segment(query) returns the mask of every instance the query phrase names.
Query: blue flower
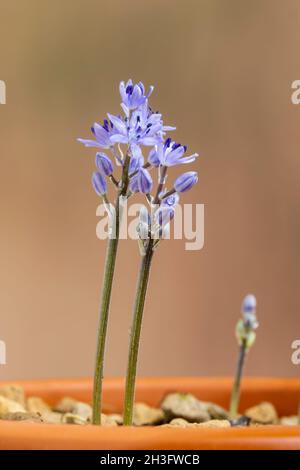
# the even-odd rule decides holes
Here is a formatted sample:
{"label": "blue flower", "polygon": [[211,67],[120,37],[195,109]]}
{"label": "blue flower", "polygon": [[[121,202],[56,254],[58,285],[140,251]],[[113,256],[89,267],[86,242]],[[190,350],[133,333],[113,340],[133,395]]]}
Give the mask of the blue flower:
{"label": "blue flower", "polygon": [[112,146],[110,138],[114,133],[112,124],[105,119],[103,125],[96,123],[90,128],[96,140],[87,139],[83,139],[79,138],[78,141],[82,143],[87,147],[93,147],[108,148]]}
{"label": "blue flower", "polygon": [[138,82],[138,83],[134,85],[131,79],[125,84],[124,80],[120,82],[119,89],[122,101],[123,108],[126,115],[129,115],[128,110],[132,110],[136,108],[145,103],[145,102],[153,92],[154,87],[150,86],[149,92],[145,95],[145,88],[142,82]]}
{"label": "blue flower", "polygon": [[[164,199],[162,199],[162,206],[164,206],[173,207],[177,205],[179,201],[179,195],[176,193],[173,194],[169,196]],[[163,197],[163,193],[161,196]]]}
{"label": "blue flower", "polygon": [[137,171],[144,165],[144,158],[141,150],[139,146],[137,145],[132,145],[131,150],[131,156],[129,166],[129,175],[136,172]]}
{"label": "blue flower", "polygon": [[169,137],[164,143],[159,144],[149,153],[148,160],[153,166],[157,166],[161,165],[169,167],[182,164],[187,164],[195,161],[198,154],[196,153],[189,156],[183,157],[187,149],[187,147],[172,141]]}
{"label": "blue flower", "polygon": [[130,186],[130,190],[133,192],[139,192],[147,194],[151,192],[153,186],[153,182],[150,173],[145,169],[141,167],[136,175],[131,178],[129,186]]}
{"label": "blue flower", "polygon": [[106,154],[98,152],[96,155],[96,165],[100,172],[103,176],[110,176],[113,172],[113,165],[110,159]]}
{"label": "blue flower", "polygon": [[154,167],[158,167],[160,164],[160,160],[159,160],[157,151],[157,147],[153,147],[150,151],[148,155],[148,162]]}
{"label": "blue flower", "polygon": [[94,188],[94,189],[98,195],[104,195],[107,191],[107,186],[106,182],[105,177],[98,172],[94,172],[92,176],[92,184]]}
{"label": "blue flower", "polygon": [[175,213],[175,211],[173,207],[165,206],[161,206],[155,213],[155,218],[157,222],[162,228],[166,226],[173,218]]}
{"label": "blue flower", "polygon": [[130,118],[128,117],[124,118],[108,114],[110,120],[115,129],[115,133],[110,138],[111,143],[129,144],[130,145],[135,144],[149,146],[155,145],[163,141],[163,136],[166,130],[173,130],[173,127],[165,126],[163,124],[161,113],[154,113],[149,107],[147,101],[133,112]]}
{"label": "blue flower", "polygon": [[197,172],[191,171],[185,173],[181,175],[176,179],[174,184],[174,188],[176,192],[185,192],[192,188],[197,182],[198,180],[198,176]]}

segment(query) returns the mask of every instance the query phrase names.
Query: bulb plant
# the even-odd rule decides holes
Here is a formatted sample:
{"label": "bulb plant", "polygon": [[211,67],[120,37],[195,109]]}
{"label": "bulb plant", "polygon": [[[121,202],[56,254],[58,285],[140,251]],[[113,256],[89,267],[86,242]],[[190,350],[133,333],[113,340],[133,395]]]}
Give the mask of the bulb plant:
{"label": "bulb plant", "polygon": [[240,387],[243,370],[247,353],[254,343],[256,338],[255,330],[257,329],[258,325],[256,314],[256,298],[250,294],[244,298],[241,311],[242,315],[242,319],[239,319],[236,326],[236,337],[238,342],[239,348],[238,358],[235,376],[231,395],[230,410],[229,410],[231,418],[236,418],[238,412],[240,393]]}
{"label": "bulb plant", "polygon": [[[141,262],[134,308],[133,322],[131,333],[126,383],[124,415],[124,425],[130,425],[132,421],[134,394],[138,351],[142,319],[153,252],[169,230],[170,222],[175,213],[175,208],[179,200],[179,194],[188,191],[198,180],[197,172],[192,171],[184,172],[174,182],[170,189],[166,189],[166,180],[169,167],[192,163],[199,154],[185,155],[188,148],[166,137],[166,132],[175,130],[175,127],[164,125],[161,113],[153,111],[149,105],[149,98],[153,91],[153,87],[146,93],[144,85],[140,82],[135,84],[129,79],[127,83],[121,82],[119,88],[121,99],[122,114],[117,116],[109,113],[102,124],[96,123],[91,127],[92,139],[77,139],[87,147],[97,148],[96,159],[96,170],[92,175],[92,184],[96,192],[102,199],[110,218],[110,226],[104,270],[101,300],[93,390],[93,424],[101,424],[102,391],[104,359],[109,312],[120,230],[122,208],[127,199],[137,193],[143,193],[150,208],[149,213],[145,206],[141,208],[138,227],[138,238],[141,254]],[[109,181],[116,191],[115,203],[111,202],[108,193]],[[151,176],[154,171],[157,176]]]}

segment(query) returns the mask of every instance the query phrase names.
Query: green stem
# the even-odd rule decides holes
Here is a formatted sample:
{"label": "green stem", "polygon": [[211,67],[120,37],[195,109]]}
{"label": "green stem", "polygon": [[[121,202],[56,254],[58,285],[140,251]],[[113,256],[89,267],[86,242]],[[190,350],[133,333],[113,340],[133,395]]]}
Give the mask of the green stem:
{"label": "green stem", "polygon": [[159,204],[160,200],[160,194],[164,186],[166,174],[167,172],[167,166],[163,166],[161,169],[161,175],[160,173],[159,183],[157,188],[157,192],[153,202],[155,204]]}
{"label": "green stem", "polygon": [[103,379],[104,356],[108,322],[109,308],[111,296],[114,272],[118,245],[119,237],[119,198],[118,196],[116,205],[115,224],[115,234],[108,241],[105,264],[104,271],[104,276],[102,289],[100,313],[100,319],[98,331],[98,336],[94,377],[93,394],[93,405],[92,424],[101,424],[102,391]]}
{"label": "green stem", "polygon": [[97,340],[97,346],[93,388],[92,421],[93,424],[101,424],[102,393],[103,383],[103,375],[105,348],[109,311],[116,258],[119,239],[120,219],[120,198],[126,196],[129,182],[128,173],[130,158],[127,154],[123,167],[121,188],[117,197],[115,208],[114,220],[112,226],[113,230],[112,237],[108,242],[104,271],[103,285],[102,289],[100,313],[100,317]]}
{"label": "green stem", "polygon": [[231,418],[235,418],[238,414],[238,410],[240,394],[240,386],[243,368],[247,351],[246,340],[243,340],[240,346],[236,371],[235,378],[232,390],[231,398],[230,407],[229,413]]}
{"label": "green stem", "polygon": [[140,267],[134,310],[133,321],[131,330],[129,352],[126,381],[124,408],[124,420],[123,418],[124,425],[132,425],[133,411],[136,376],[138,354],[139,344],[144,307],[150,271],[151,263],[153,255],[153,239],[150,239],[146,251],[145,255],[143,255]]}

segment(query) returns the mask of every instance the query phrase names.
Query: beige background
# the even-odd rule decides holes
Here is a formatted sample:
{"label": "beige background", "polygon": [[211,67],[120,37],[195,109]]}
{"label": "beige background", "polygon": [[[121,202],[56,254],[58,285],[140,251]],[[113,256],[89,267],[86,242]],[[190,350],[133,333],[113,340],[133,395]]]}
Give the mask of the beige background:
{"label": "beige background", "polygon": [[[297,376],[300,368],[291,364],[291,341],[300,338],[299,292],[300,230],[299,206],[300,198],[300,106],[291,105],[291,82],[300,78],[300,2],[296,0],[129,0],[18,0],[0,0],[0,78],[7,83],[7,105],[0,106],[1,154],[0,195],[1,226],[0,237],[0,338],[7,343],[7,365],[0,368],[0,378],[13,378],[90,375],[93,368],[98,305],[105,245],[95,237],[97,198],[90,186],[90,175],[94,165],[94,151],[85,149],[75,142],[77,137],[86,137],[91,123],[119,109],[118,82],[129,77],[157,86],[151,103],[165,114],[167,123],[177,124],[176,138],[201,154],[196,166],[200,173],[200,184],[183,200],[205,203],[205,248],[198,252],[186,252],[182,240],[165,243],[155,257],[145,317],[139,367],[141,375],[166,374],[225,375],[233,372],[236,356],[236,344],[233,332],[242,297],[250,291],[257,295],[260,326],[256,345],[248,359],[247,374]],[[111,315],[106,374],[121,375],[125,369],[129,325],[139,256],[136,242],[121,242]]]}

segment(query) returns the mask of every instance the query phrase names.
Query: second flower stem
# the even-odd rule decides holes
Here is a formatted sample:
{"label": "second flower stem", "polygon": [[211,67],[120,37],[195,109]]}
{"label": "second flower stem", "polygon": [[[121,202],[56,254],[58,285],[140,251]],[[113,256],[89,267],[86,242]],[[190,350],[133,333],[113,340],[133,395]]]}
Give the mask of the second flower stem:
{"label": "second flower stem", "polygon": [[243,368],[247,351],[247,345],[246,340],[243,340],[240,346],[236,371],[235,378],[232,390],[231,398],[230,407],[229,413],[231,418],[235,418],[238,413],[238,409],[240,393],[240,386]]}
{"label": "second flower stem", "polygon": [[136,376],[138,354],[141,329],[144,308],[148,282],[153,254],[153,239],[150,239],[145,253],[142,258],[139,274],[136,295],[130,339],[129,353],[127,370],[124,407],[124,420],[123,418],[124,425],[132,425],[134,399]]}

